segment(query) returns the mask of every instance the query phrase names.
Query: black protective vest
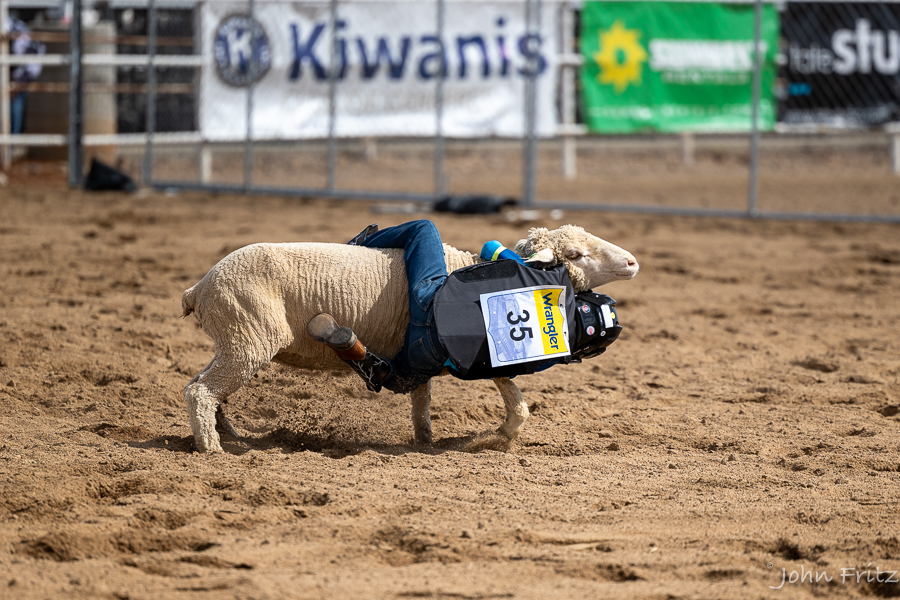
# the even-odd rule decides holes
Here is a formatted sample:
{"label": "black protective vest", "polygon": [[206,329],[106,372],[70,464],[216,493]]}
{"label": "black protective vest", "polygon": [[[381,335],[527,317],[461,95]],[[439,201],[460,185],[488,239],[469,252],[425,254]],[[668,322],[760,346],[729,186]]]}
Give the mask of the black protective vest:
{"label": "black protective vest", "polygon": [[452,374],[463,379],[478,379],[515,376],[534,373],[541,366],[549,362],[571,363],[572,356],[563,356],[559,358],[540,358],[533,361],[498,367],[492,367],[486,331],[480,303],[481,294],[535,286],[562,286],[566,288],[565,303],[565,314],[571,351],[577,338],[575,312],[575,292],[566,268],[561,265],[548,270],[533,269],[513,260],[503,260],[494,262],[486,262],[459,269],[451,273],[445,283],[437,292],[434,301],[434,318],[439,340],[450,359]]}

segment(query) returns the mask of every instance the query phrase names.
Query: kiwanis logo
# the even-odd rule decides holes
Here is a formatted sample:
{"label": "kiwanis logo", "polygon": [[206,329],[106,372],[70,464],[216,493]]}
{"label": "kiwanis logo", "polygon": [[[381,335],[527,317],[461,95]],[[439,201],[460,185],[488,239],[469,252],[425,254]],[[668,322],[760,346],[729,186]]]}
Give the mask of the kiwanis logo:
{"label": "kiwanis logo", "polygon": [[226,84],[237,87],[244,87],[259,80],[271,67],[271,50],[268,38],[260,23],[246,15],[232,15],[224,19],[217,27],[214,44],[214,58],[218,75]]}
{"label": "kiwanis logo", "polygon": [[631,84],[640,85],[642,69],[648,58],[648,53],[638,40],[641,35],[639,31],[627,29],[622,21],[616,20],[609,30],[599,32],[599,50],[592,57],[600,69],[597,79],[600,84],[612,84],[616,93],[621,95]]}

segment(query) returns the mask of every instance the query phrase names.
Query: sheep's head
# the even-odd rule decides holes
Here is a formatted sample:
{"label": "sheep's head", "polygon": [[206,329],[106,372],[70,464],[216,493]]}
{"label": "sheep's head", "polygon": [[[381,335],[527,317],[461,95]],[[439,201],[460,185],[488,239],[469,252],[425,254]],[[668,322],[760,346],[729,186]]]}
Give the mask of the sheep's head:
{"label": "sheep's head", "polygon": [[586,232],[583,228],[571,225],[565,225],[551,232],[545,228],[531,228],[527,238],[519,241],[514,250],[529,263],[537,263],[543,267],[549,267],[561,263],[565,264],[576,291],[585,291],[612,281],[632,279],[638,272],[639,264],[632,254],[617,246]]}

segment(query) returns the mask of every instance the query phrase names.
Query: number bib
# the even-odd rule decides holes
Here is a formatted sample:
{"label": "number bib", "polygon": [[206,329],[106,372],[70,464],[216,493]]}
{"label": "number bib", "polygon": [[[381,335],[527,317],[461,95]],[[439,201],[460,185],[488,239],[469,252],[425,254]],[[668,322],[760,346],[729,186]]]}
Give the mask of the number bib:
{"label": "number bib", "polygon": [[465,379],[508,377],[532,373],[550,361],[569,362],[576,334],[569,330],[575,321],[575,293],[565,267],[561,266],[546,270],[533,269],[511,259],[476,264],[453,272],[434,297],[434,324],[451,373],[455,376]]}
{"label": "number bib", "polygon": [[566,288],[562,286],[545,287],[533,286],[523,288],[480,294],[480,301],[492,367],[499,367],[540,360],[569,356],[568,324],[566,320]]}

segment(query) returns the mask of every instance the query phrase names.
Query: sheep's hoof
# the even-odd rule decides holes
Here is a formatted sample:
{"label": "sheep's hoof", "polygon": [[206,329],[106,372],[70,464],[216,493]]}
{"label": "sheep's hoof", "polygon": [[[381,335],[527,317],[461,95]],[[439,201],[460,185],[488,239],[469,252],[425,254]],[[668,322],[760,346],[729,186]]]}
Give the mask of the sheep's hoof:
{"label": "sheep's hoof", "polygon": [[224,449],[218,444],[214,445],[206,445],[202,447],[195,442],[195,449],[198,453],[205,454],[224,454]]}
{"label": "sheep's hoof", "polygon": [[511,449],[512,441],[496,431],[489,431],[477,435],[470,441],[464,445],[463,451],[474,453],[485,450],[492,450],[502,452],[506,452]]}
{"label": "sheep's hoof", "polygon": [[225,453],[221,445],[219,435],[213,430],[211,435],[199,435],[195,434],[194,439],[194,450],[200,454]]}
{"label": "sheep's hoof", "polygon": [[418,446],[433,445],[433,433],[429,423],[424,427],[414,427],[414,444]]}

